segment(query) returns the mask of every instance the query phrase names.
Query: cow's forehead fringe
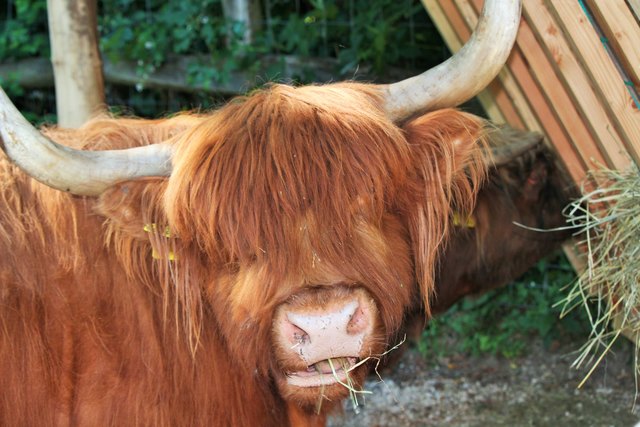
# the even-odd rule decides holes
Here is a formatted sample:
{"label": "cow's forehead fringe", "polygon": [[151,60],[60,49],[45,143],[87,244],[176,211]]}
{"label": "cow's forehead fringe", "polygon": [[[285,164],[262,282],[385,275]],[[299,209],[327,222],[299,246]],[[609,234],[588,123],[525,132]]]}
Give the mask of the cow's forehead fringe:
{"label": "cow's forehead fringe", "polygon": [[[377,90],[371,86],[355,84],[339,84],[298,88],[276,85],[232,102],[214,114],[212,118],[186,133],[177,144],[174,172],[167,188],[167,209],[171,223],[180,235],[195,238],[212,255],[232,259],[247,260],[265,255],[291,257],[297,244],[291,232],[305,227],[311,241],[333,241],[329,252],[340,252],[353,229],[355,219],[379,222],[385,210],[393,206],[395,193],[405,184],[410,157],[408,147],[402,131],[387,119],[380,108]],[[305,218],[314,223],[303,223]]]}
{"label": "cow's forehead fringe", "polygon": [[[399,127],[389,121],[381,111],[378,88],[352,83],[315,87],[294,88],[277,85],[231,102],[220,110],[207,115],[185,115],[155,122],[113,120],[80,132],[91,141],[106,134],[114,141],[138,139],[138,144],[161,141],[170,138],[175,144],[174,172],[168,180],[149,184],[144,192],[154,196],[144,222],[167,224],[186,252],[178,260],[182,273],[190,270],[183,264],[188,260],[208,261],[206,276],[219,267],[233,265],[241,268],[257,264],[265,265],[274,288],[291,271],[318,261],[329,263],[349,279],[348,271],[368,272],[367,278],[376,281],[385,276],[381,271],[389,267],[372,256],[371,246],[358,237],[358,226],[364,224],[373,231],[386,227],[382,218],[392,214],[398,221],[396,234],[411,247],[403,249],[412,259],[425,304],[432,285],[432,268],[439,243],[446,233],[446,222],[452,204],[461,215],[470,208],[483,169],[476,141],[483,133],[481,122],[453,109],[429,113]],[[129,192],[123,195],[125,204],[133,203]],[[141,224],[135,231],[144,235]]]}

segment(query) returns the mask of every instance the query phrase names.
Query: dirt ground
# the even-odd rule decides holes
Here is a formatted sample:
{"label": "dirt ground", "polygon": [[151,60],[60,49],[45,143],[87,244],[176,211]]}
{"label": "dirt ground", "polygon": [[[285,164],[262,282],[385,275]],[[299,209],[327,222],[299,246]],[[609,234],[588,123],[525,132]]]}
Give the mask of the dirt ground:
{"label": "dirt ground", "polygon": [[333,417],[329,422],[331,427],[434,426],[461,427],[521,426],[586,427],[631,427],[640,421],[640,410],[633,407],[635,388],[632,368],[633,356],[631,344],[622,345],[614,354],[610,354],[582,388],[576,388],[587,371],[569,368],[576,355],[570,353],[579,347],[579,343],[553,346],[546,348],[539,342],[533,341],[528,352],[522,357],[510,360],[499,357],[456,357],[428,363],[414,350],[407,350],[401,360],[391,371],[382,373],[383,382],[371,377],[364,387],[372,392],[355,413],[351,402],[346,402],[344,415]]}

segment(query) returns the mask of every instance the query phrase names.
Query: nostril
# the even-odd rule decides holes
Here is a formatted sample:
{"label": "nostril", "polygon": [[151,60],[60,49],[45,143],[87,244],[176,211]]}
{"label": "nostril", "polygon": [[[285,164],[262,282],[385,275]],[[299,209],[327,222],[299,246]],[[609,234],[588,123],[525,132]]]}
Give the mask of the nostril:
{"label": "nostril", "polygon": [[309,335],[302,329],[294,325],[292,325],[294,330],[293,333],[293,342],[296,344],[304,344],[311,340],[310,339]]}
{"label": "nostril", "polygon": [[283,323],[283,334],[286,338],[293,346],[302,345],[306,344],[310,342],[310,338],[308,333],[303,329],[299,327],[287,319]]}
{"label": "nostril", "polygon": [[366,310],[362,305],[358,305],[354,312],[351,315],[349,321],[347,325],[347,333],[351,335],[359,334],[366,330],[369,325],[369,322]]}

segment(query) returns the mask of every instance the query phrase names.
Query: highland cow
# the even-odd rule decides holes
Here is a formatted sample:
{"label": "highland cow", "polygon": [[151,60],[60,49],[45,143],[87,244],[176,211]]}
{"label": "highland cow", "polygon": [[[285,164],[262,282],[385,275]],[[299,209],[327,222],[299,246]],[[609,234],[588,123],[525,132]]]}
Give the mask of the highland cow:
{"label": "highland cow", "polygon": [[[454,224],[447,243],[443,246],[436,265],[434,292],[429,302],[432,315],[442,314],[463,298],[477,296],[494,289],[505,286],[523,274],[539,260],[560,248],[561,244],[571,237],[572,231],[568,226],[562,210],[579,194],[552,150],[544,144],[542,135],[507,128],[491,132],[488,137],[488,145],[493,153],[493,163],[488,169],[487,176],[478,192],[475,207],[469,216],[454,214]],[[427,322],[424,316],[422,306],[407,315],[403,329],[411,341],[418,341]],[[396,351],[388,357],[387,364],[394,364],[400,357],[403,351]]]}
{"label": "highland cow", "polygon": [[[562,210],[578,195],[577,190],[551,150],[543,142],[542,135],[509,129],[492,133],[489,144],[493,151],[501,154],[494,156],[496,163],[489,169],[487,178],[480,189],[472,215],[466,218],[458,218],[437,268],[435,294],[431,301],[433,315],[441,313],[463,297],[480,294],[505,285],[520,276],[540,259],[558,249],[564,241],[570,238],[572,231],[568,227]],[[505,148],[523,146],[514,153],[500,153]]]}
{"label": "highland cow", "polygon": [[506,59],[518,28],[520,4],[514,0],[487,0],[476,35],[462,51],[447,62],[412,79],[381,86],[352,83],[301,87],[273,85],[206,115],[184,115],[157,121],[97,118],[79,130],[45,129],[42,134],[30,127],[0,90],[0,130],[7,158],[1,161],[0,286],[0,425],[322,426],[328,413],[349,393],[344,383],[357,390],[369,369],[368,357],[376,357],[395,344],[405,314],[420,304],[428,309],[433,287],[435,257],[450,231],[453,212],[469,214],[486,167],[480,144],[486,129],[481,119],[448,108],[473,96],[493,78]]}

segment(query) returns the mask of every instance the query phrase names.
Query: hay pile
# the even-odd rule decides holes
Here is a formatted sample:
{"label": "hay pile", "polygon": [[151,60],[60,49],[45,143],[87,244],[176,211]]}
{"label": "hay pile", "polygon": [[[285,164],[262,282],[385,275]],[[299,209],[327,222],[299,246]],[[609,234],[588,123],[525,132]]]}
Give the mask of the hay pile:
{"label": "hay pile", "polygon": [[637,377],[640,372],[638,353],[640,329],[640,174],[637,167],[624,172],[601,170],[592,173],[590,182],[596,182],[599,188],[589,192],[567,208],[567,216],[572,225],[580,229],[580,244],[585,250],[587,258],[587,267],[572,287],[566,299],[562,301],[564,313],[581,306],[587,311],[591,326],[591,332],[588,341],[581,349],[574,366],[578,368],[585,365],[593,365],[579,387],[584,383],[620,335],[625,335],[636,344],[635,373]]}

